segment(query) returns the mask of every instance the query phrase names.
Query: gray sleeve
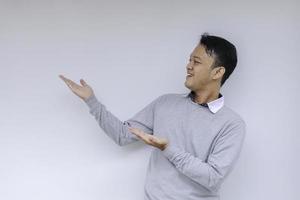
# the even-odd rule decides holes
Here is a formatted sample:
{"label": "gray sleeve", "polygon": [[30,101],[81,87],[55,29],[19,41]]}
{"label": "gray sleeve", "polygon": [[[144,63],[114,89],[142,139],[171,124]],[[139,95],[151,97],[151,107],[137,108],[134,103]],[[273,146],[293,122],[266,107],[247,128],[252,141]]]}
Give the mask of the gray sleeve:
{"label": "gray sleeve", "polygon": [[120,120],[108,110],[107,111],[106,106],[99,102],[95,95],[92,96],[85,100],[85,102],[89,108],[89,114],[93,115],[99,125],[108,136],[117,144],[121,146],[129,144],[136,141],[140,140],[139,138],[128,130],[128,127],[133,127],[141,129],[145,132],[149,134],[153,134],[153,126],[155,106],[160,97],[157,98],[137,113],[131,118],[123,122]]}
{"label": "gray sleeve", "polygon": [[188,152],[186,152],[178,148],[171,144],[163,151],[163,155],[167,157],[174,165],[177,169],[191,179],[205,187],[211,191],[216,191],[220,189],[221,184],[232,169],[239,156],[243,142],[245,137],[246,129],[246,125],[244,120],[232,123],[222,132],[220,136],[217,140],[211,152],[208,157],[207,161],[204,161]]}

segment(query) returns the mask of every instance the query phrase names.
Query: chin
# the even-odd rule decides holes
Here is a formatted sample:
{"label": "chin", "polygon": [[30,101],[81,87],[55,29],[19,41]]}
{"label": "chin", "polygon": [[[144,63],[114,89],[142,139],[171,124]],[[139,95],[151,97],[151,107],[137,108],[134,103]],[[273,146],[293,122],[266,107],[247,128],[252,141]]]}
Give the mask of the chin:
{"label": "chin", "polygon": [[188,85],[186,81],[184,84],[186,88],[190,89],[191,91],[191,86],[189,84]]}

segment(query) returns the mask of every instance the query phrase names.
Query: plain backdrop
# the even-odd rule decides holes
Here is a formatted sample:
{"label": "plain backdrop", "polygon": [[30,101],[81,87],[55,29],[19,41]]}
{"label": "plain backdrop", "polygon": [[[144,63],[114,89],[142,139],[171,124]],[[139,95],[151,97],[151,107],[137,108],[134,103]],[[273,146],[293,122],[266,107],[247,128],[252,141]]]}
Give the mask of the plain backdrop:
{"label": "plain backdrop", "polygon": [[123,147],[117,146],[102,130],[88,111],[87,105],[70,91],[58,77],[59,73],[77,82],[82,78],[92,86],[98,99],[116,116],[123,121],[128,119],[161,94],[168,93],[184,93],[189,91],[184,85],[187,63],[191,52],[204,32],[224,37],[236,45],[238,52],[238,65],[221,90],[225,98],[225,103],[241,115],[247,123],[247,134],[241,155],[231,174],[224,183],[220,192],[222,200],[295,200],[299,199],[299,132],[299,74],[300,28],[299,1],[294,0],[262,1],[167,1],[96,1],[64,0],[32,1],[0,0],[0,178],[0,200],[54,200],[96,200],[100,199],[117,200],[143,200],[144,181],[151,148],[140,141]]}

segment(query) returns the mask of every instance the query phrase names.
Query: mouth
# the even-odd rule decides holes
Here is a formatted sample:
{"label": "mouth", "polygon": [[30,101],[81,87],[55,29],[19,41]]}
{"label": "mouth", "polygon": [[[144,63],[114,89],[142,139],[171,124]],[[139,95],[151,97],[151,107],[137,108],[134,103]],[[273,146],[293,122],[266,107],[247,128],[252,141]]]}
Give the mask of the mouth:
{"label": "mouth", "polygon": [[188,73],[186,77],[192,77],[193,75]]}

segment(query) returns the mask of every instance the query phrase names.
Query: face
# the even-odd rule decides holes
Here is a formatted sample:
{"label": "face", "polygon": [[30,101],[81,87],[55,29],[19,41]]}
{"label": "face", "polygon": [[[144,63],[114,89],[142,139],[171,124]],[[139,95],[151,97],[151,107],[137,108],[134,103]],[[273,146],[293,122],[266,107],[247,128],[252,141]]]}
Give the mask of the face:
{"label": "face", "polygon": [[211,56],[206,53],[205,48],[203,45],[197,45],[195,49],[193,51],[190,57],[189,62],[186,68],[187,70],[187,74],[185,84],[185,86],[191,90],[195,91],[201,89],[203,89],[210,84],[214,82],[216,78],[215,73],[216,73],[216,69],[211,69],[211,67],[214,61],[214,57]]}

